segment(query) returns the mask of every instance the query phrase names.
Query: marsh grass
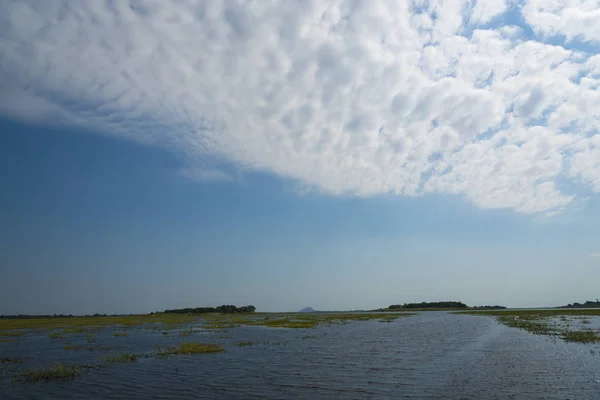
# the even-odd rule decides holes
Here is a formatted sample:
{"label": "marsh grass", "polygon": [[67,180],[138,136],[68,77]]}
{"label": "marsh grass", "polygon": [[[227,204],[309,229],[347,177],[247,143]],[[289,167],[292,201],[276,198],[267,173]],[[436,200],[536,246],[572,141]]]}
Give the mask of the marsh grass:
{"label": "marsh grass", "polygon": [[201,317],[197,315],[173,314],[156,313],[152,315],[148,314],[142,315],[112,316],[79,317],[51,318],[38,318],[0,319],[0,336],[12,331],[19,330],[41,329],[48,330],[54,329],[71,330],[67,333],[79,333],[88,330],[94,330],[106,326],[119,326],[124,327],[147,324],[156,324],[169,325],[184,324],[198,321]]}
{"label": "marsh grass", "polygon": [[42,380],[65,379],[71,379],[75,377],[80,374],[80,369],[75,365],[70,365],[64,364],[55,364],[51,366],[44,369],[26,371],[25,374],[26,380],[38,381]]}
{"label": "marsh grass", "polygon": [[183,337],[187,337],[192,335],[194,333],[192,328],[191,327],[188,329],[180,329],[179,332],[179,336]]}
{"label": "marsh grass", "polygon": [[[507,326],[522,329],[534,334],[554,336],[562,338],[565,342],[593,343],[600,342],[600,336],[592,330],[575,331],[571,331],[569,322],[577,316],[583,316],[581,323],[588,324],[592,322],[584,316],[600,316],[600,309],[579,310],[559,309],[545,309],[543,310],[514,310],[492,311],[470,311],[456,312],[456,314],[470,314],[477,315],[494,316],[502,323]],[[559,322],[558,324],[554,318],[558,317]],[[571,319],[567,318],[569,315]]]}
{"label": "marsh grass", "polygon": [[24,358],[20,357],[3,357],[1,358],[0,359],[0,364],[21,364],[24,362]]}
{"label": "marsh grass", "polygon": [[564,340],[568,342],[591,343],[595,343],[600,342],[600,336],[593,331],[570,331],[562,333],[561,336]]}
{"label": "marsh grass", "polygon": [[134,362],[140,357],[138,354],[133,354],[126,353],[116,356],[109,356],[105,357],[104,362],[105,365],[112,364],[118,364]]}
{"label": "marsh grass", "polygon": [[63,332],[56,331],[49,334],[48,335],[49,338],[52,339],[64,339],[67,337],[61,333]]}
{"label": "marsh grass", "polygon": [[259,344],[260,344],[260,342],[250,341],[241,341],[234,344],[239,347],[244,347],[253,346]]}
{"label": "marsh grass", "polygon": [[206,344],[200,343],[188,342],[186,343],[182,343],[175,347],[166,348],[161,350],[158,354],[162,356],[177,355],[186,355],[207,353],[211,353],[220,352],[224,351],[223,347],[217,344]]}
{"label": "marsh grass", "polygon": [[371,313],[314,313],[308,314],[302,313],[274,315],[268,318],[266,317],[261,320],[254,320],[247,323],[242,322],[242,324],[247,325],[263,326],[275,328],[313,328],[319,325],[346,324],[362,321],[377,320],[383,322],[388,322],[396,319],[402,317],[414,315],[414,313],[401,313],[393,314]]}
{"label": "marsh grass", "polygon": [[19,337],[30,332],[26,331],[9,331],[7,332],[0,332],[0,337],[10,337],[12,338]]}

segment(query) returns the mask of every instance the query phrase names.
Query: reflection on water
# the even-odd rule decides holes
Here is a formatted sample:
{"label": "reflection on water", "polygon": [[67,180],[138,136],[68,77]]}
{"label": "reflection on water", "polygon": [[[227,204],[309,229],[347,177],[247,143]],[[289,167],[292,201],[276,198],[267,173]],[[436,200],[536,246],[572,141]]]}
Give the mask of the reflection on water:
{"label": "reflection on water", "polygon": [[[394,399],[403,398],[426,399],[600,399],[600,346],[557,341],[500,325],[493,318],[467,315],[452,315],[442,312],[426,312],[389,323],[371,321],[304,329],[273,329],[261,327],[239,327],[225,332],[195,332],[186,338],[142,330],[132,330],[128,337],[115,337],[109,332],[99,334],[99,341],[111,348],[111,352],[147,353],[159,346],[171,345],[187,340],[222,344],[226,352],[166,358],[142,358],[130,364],[112,366],[83,374],[73,381],[61,381],[13,383],[5,379],[0,387],[0,399],[173,399],[272,399],[291,398]],[[68,351],[47,336],[26,336],[0,345],[0,355],[25,357],[23,369],[56,360],[81,364],[99,362],[108,354],[102,351]],[[254,343],[240,347],[241,341]]]}

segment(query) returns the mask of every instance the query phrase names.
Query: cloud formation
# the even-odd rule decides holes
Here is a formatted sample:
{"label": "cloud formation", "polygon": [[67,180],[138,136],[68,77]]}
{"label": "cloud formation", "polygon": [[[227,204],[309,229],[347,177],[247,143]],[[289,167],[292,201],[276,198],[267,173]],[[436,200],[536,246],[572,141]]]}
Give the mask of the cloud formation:
{"label": "cloud formation", "polygon": [[[0,112],[21,118],[79,124],[144,143],[172,148],[193,158],[222,158],[245,170],[268,171],[332,194],[374,195],[386,192],[409,197],[430,193],[462,195],[482,208],[508,208],[523,213],[552,212],[568,206],[577,195],[563,183],[576,183],[600,193],[600,113],[600,55],[590,50],[600,46],[598,1],[569,1],[531,0],[518,4],[514,0],[366,1],[193,1],[163,2],[145,1],[91,2],[50,0],[43,1],[0,2]],[[582,49],[567,44],[575,39],[590,45]]]}

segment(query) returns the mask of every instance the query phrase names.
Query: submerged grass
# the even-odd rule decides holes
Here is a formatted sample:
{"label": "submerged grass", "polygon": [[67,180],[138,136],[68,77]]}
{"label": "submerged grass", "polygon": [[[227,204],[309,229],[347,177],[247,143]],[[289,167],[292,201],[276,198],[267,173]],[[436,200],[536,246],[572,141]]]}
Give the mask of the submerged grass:
{"label": "submerged grass", "polygon": [[257,344],[260,344],[260,342],[252,341],[241,341],[234,344],[237,346],[242,347],[253,346]]}
{"label": "submerged grass", "polygon": [[64,339],[67,337],[60,332],[56,331],[51,333],[47,336],[51,339]]}
{"label": "submerged grass", "polygon": [[198,321],[201,317],[197,315],[173,314],[156,313],[156,314],[133,315],[119,316],[93,316],[71,317],[43,317],[21,318],[0,318],[0,335],[10,334],[13,331],[17,330],[40,329],[50,330],[51,329],[61,329],[66,333],[79,333],[99,327],[106,326],[130,326],[146,324],[154,324],[171,325],[188,323]]}
{"label": "submerged grass", "polygon": [[401,313],[393,314],[371,313],[313,313],[309,314],[303,313],[292,313],[288,314],[278,314],[266,315],[254,319],[242,318],[218,323],[212,323],[210,326],[214,328],[227,328],[234,324],[253,326],[263,326],[273,328],[293,328],[291,329],[313,328],[319,325],[344,324],[359,321],[378,320],[384,322],[388,322],[404,316],[414,315],[414,313]]}
{"label": "submerged grass", "polygon": [[118,364],[134,362],[139,358],[139,355],[135,354],[133,354],[126,353],[116,356],[108,356],[104,359],[104,363],[105,365],[110,364]]}
{"label": "submerged grass", "polygon": [[43,369],[26,371],[25,374],[26,380],[38,381],[42,380],[65,379],[71,379],[77,376],[80,372],[79,368],[75,365],[70,365],[64,364],[56,364],[47,368]]}
{"label": "submerged grass", "polygon": [[21,364],[24,362],[24,358],[20,357],[3,357],[1,358],[0,359],[0,364]]}
{"label": "submerged grass", "polygon": [[600,336],[596,332],[592,331],[569,331],[561,334],[561,336],[564,340],[568,342],[591,343],[595,343],[600,342]]}
{"label": "submerged grass", "polygon": [[207,353],[211,353],[220,352],[224,351],[223,347],[217,344],[206,344],[200,343],[188,342],[186,343],[182,343],[177,346],[164,349],[159,352],[159,355],[165,356],[174,355],[185,355]]}
{"label": "submerged grass", "polygon": [[[577,331],[570,331],[568,323],[570,320],[568,316],[572,317],[577,316],[600,316],[600,309],[575,310],[563,309],[544,309],[540,310],[513,310],[491,311],[469,311],[457,312],[454,314],[468,314],[490,316],[496,317],[498,321],[507,326],[522,329],[534,334],[554,336],[559,337],[568,342],[591,343],[600,342],[600,338],[599,334],[591,330]],[[590,319],[584,318],[581,323],[587,324],[591,323]]]}

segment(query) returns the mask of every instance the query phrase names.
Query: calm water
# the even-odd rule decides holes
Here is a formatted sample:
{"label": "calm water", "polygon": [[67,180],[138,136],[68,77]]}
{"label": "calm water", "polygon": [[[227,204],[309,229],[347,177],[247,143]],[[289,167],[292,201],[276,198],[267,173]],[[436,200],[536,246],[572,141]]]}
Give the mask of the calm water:
{"label": "calm water", "polygon": [[[113,347],[110,354],[151,352],[158,345],[170,345],[185,341],[220,343],[226,347],[224,353],[142,359],[132,364],[118,365],[85,373],[71,381],[12,383],[5,379],[0,388],[0,399],[298,399],[401,399],[600,399],[600,345],[569,344],[500,325],[493,318],[432,312],[428,312],[387,323],[372,321],[304,329],[273,329],[261,327],[242,327],[223,332],[198,333],[186,338],[167,337],[155,332],[130,330],[129,337],[113,337],[108,329],[100,341]],[[0,356],[31,356],[21,368],[28,368],[56,360],[82,364],[99,362],[109,353],[98,351],[68,351],[63,349],[64,342],[51,341],[47,336],[26,336],[14,342],[0,344]],[[241,340],[260,341],[256,346],[240,347],[232,344]],[[301,338],[308,334],[315,338]]]}

